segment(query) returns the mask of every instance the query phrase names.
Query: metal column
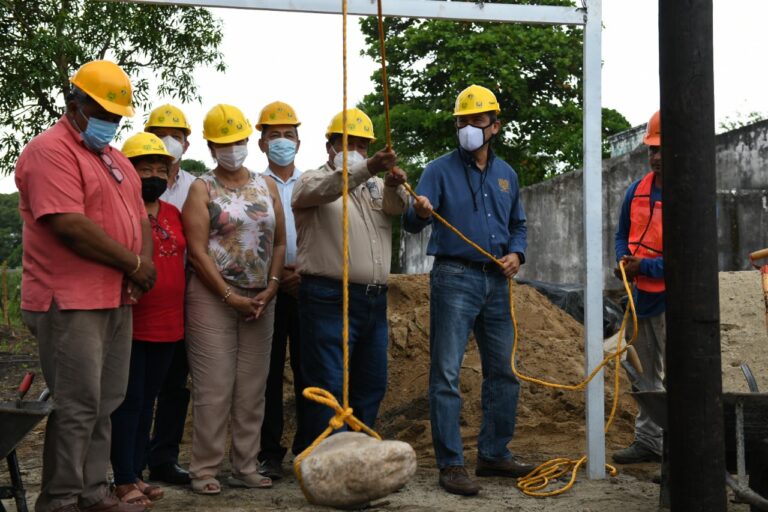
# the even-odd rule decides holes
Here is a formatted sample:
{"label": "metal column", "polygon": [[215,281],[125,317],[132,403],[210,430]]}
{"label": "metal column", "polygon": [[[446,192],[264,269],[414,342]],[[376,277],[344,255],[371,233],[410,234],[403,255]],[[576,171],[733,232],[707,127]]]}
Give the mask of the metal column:
{"label": "metal column", "polygon": [[[583,133],[584,162],[583,169],[583,213],[584,219],[586,276],[585,283],[585,368],[587,376],[603,360],[603,286],[602,263],[603,248],[602,231],[602,167],[601,98],[601,0],[587,0],[587,20],[584,32],[584,78],[583,82],[584,96]],[[588,460],[587,472],[590,479],[605,478],[604,389],[604,373],[602,370],[586,387],[586,424]]]}
{"label": "metal column", "polygon": [[[602,144],[601,121],[601,0],[581,0],[587,8],[518,4],[501,4],[461,1],[409,0],[384,0],[383,15],[411,18],[439,19],[534,24],[584,26],[584,124],[583,218],[585,230],[585,346],[587,375],[603,358],[602,331],[602,246]],[[340,0],[110,0],[167,5],[176,5],[333,14],[341,14]],[[589,479],[605,478],[604,409],[604,373],[600,372],[588,386],[586,394],[587,450],[588,459],[587,468]],[[349,0],[348,13],[354,15],[377,15],[376,3],[372,0]]]}

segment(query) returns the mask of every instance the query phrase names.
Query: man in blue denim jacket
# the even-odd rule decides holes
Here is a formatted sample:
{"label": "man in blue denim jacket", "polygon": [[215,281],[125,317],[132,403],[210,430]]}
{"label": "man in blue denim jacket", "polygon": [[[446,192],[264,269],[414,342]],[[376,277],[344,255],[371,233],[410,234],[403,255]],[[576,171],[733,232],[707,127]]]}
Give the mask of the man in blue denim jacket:
{"label": "man in blue denim jacket", "polygon": [[[510,367],[514,330],[510,316],[507,279],[514,276],[523,262],[526,245],[526,220],[519,194],[518,177],[514,170],[491,151],[490,142],[501,128],[497,117],[500,109],[494,94],[484,87],[472,85],[459,94],[454,111],[459,148],[428,163],[416,190],[419,196],[404,214],[403,225],[408,232],[417,233],[429,224],[433,227],[426,254],[436,256],[431,274],[429,399],[433,442],[440,474],[439,484],[449,492],[462,495],[476,495],[480,488],[465,470],[460,424],[461,398],[459,390],[459,374],[470,331],[474,330],[480,352],[483,371],[482,399],[483,419],[478,441],[477,476],[495,476],[518,477],[528,474],[535,466],[517,461],[506,447],[514,435],[519,384]],[[478,252],[441,224],[432,222],[432,211],[436,212],[500,261],[503,268]]]}

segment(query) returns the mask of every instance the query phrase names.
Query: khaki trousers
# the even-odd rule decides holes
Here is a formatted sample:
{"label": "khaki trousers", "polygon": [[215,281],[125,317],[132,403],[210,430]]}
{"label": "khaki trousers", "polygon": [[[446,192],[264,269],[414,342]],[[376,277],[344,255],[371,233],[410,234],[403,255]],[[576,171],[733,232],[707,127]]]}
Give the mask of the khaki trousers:
{"label": "khaki trousers", "polygon": [[[217,475],[226,450],[227,422],[231,424],[231,442],[230,457],[233,475],[247,475],[255,473],[259,467],[257,457],[260,447],[260,434],[264,415],[265,391],[269,369],[274,320],[274,299],[259,319],[246,322],[235,310],[222,302],[221,298],[211,293],[194,274],[187,287],[186,304],[186,338],[190,371],[192,379],[193,431],[190,470],[193,479]],[[259,291],[234,288],[235,293],[252,297]]]}
{"label": "khaki trousers", "polygon": [[69,504],[79,503],[82,508],[100,502],[108,493],[107,476],[111,442],[110,414],[122,403],[126,390],[131,348],[132,326],[132,310],[127,306],[112,309],[92,310],[59,310],[54,302],[48,312],[22,311],[23,319],[38,341],[40,360],[45,380],[56,406],[47,421],[44,446],[41,491],[35,506],[36,512],[49,512]]}
{"label": "khaki trousers", "polygon": [[[633,344],[643,369],[643,373],[640,377],[634,372],[628,373],[632,386],[639,391],[664,391],[665,345],[666,336],[665,323],[665,312],[656,316],[638,319],[638,336]],[[635,434],[636,442],[651,450],[658,455],[662,455],[663,443],[663,429],[651,419],[650,415],[638,402],[638,411],[635,424]],[[631,338],[632,332],[627,331],[627,341]]]}

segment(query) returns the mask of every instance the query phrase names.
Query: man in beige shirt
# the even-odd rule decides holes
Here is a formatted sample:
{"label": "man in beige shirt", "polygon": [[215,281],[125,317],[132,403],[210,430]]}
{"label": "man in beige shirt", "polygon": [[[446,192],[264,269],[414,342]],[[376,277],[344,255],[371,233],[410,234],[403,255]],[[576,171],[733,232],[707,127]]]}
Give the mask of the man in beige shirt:
{"label": "man in beige shirt", "polygon": [[[405,173],[395,166],[396,156],[393,151],[382,150],[367,159],[368,144],[374,140],[373,127],[367,115],[358,109],[349,109],[347,113],[349,188],[349,332],[350,366],[349,399],[355,416],[372,428],[387,385],[387,354],[388,340],[386,283],[390,268],[391,248],[391,216],[402,215],[408,204],[408,196],[402,185],[406,178]],[[326,134],[328,161],[318,169],[303,173],[294,187],[292,201],[297,231],[297,267],[302,277],[299,294],[301,345],[301,371],[306,385],[319,387],[331,391],[341,403],[343,376],[342,326],[342,281],[343,265],[342,242],[342,112],[333,117]],[[330,408],[313,402],[308,404],[304,418],[305,445],[311,443],[327,426],[333,412]],[[384,180],[375,175],[388,170]]]}

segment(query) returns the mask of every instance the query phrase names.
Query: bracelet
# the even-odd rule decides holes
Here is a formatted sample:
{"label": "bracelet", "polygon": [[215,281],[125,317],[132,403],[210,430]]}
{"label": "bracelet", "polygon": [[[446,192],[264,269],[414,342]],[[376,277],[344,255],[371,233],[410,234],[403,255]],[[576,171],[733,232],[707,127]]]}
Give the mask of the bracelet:
{"label": "bracelet", "polygon": [[140,255],[136,255],[137,259],[137,264],[134,270],[129,273],[127,277],[131,277],[135,275],[139,270],[141,266],[141,259]]}
{"label": "bracelet", "polygon": [[278,285],[279,287],[280,283],[280,279],[279,278],[275,276],[272,276],[268,279],[271,281],[275,281]]}
{"label": "bracelet", "polygon": [[223,296],[222,297],[222,302],[227,303],[227,299],[232,295],[232,288],[229,286],[228,285]]}

